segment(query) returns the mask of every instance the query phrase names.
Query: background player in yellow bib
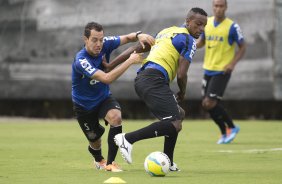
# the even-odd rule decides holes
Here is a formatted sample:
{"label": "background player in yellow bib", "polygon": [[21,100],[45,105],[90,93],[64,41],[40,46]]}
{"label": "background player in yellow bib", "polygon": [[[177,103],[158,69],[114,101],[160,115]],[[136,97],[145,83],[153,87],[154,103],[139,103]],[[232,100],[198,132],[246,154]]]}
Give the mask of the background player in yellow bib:
{"label": "background player in yellow bib", "polygon": [[[186,90],[187,78],[187,73],[190,63],[196,50],[196,40],[202,33],[207,22],[207,14],[202,8],[192,8],[187,15],[185,24],[179,27],[175,26],[164,29],[158,33],[155,39],[155,45],[152,47],[148,56],[143,62],[142,66],[139,70],[136,78],[135,79],[135,89],[138,96],[145,102],[147,106],[159,121],[153,123],[145,127],[135,131],[124,134],[119,134],[115,136],[115,140],[124,158],[128,163],[132,163],[131,150],[132,152],[132,144],[138,141],[161,136],[165,136],[164,145],[164,152],[169,158],[171,162],[170,171],[178,171],[177,165],[173,161],[173,155],[178,133],[182,127],[182,121],[185,116],[185,111],[179,107],[178,102],[184,100]],[[179,89],[179,91],[175,96],[168,84],[173,81],[176,76]],[[130,52],[128,52],[126,57],[128,57]]]}
{"label": "background player in yellow bib", "polygon": [[[203,33],[198,40],[197,44],[197,48],[200,48],[205,45],[204,66],[203,64],[204,74],[202,85],[202,92],[203,96],[202,105],[205,110],[208,111],[211,117],[218,126],[221,132],[221,138],[216,142],[219,144],[223,144],[230,143],[236,136],[240,129],[239,126],[234,125],[232,119],[220,103],[226,87],[237,62],[241,59],[245,52],[246,46],[241,30],[238,24],[233,22],[233,21],[225,16],[225,13],[227,9],[227,0],[213,0],[212,4],[214,16],[208,18],[208,22]],[[238,46],[238,51],[235,53],[236,43]]]}

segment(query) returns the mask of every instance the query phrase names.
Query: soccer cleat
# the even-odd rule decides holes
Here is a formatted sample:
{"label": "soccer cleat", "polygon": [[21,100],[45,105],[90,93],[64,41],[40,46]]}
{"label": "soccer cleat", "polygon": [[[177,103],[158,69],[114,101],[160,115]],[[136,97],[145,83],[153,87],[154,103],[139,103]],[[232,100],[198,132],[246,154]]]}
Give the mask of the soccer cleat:
{"label": "soccer cleat", "polygon": [[112,164],[106,165],[105,169],[106,171],[117,172],[122,172],[123,171],[119,165],[115,162],[112,162]]}
{"label": "soccer cleat", "polygon": [[227,138],[226,134],[223,134],[219,140],[218,139],[217,144],[225,144],[226,136]]}
{"label": "soccer cleat", "polygon": [[236,128],[232,128],[230,134],[226,137],[225,142],[226,144],[232,142],[235,138],[237,134],[238,134],[240,130],[239,126],[234,127]]}
{"label": "soccer cleat", "polygon": [[169,170],[173,172],[176,172],[181,171],[177,166],[177,164],[173,162],[173,165],[169,167]]}
{"label": "soccer cleat", "polygon": [[125,133],[122,133],[115,135],[114,140],[116,144],[120,149],[121,154],[125,161],[129,164],[133,163],[132,162],[132,158],[131,156],[132,146],[133,148],[132,144],[129,143],[125,138]]}
{"label": "soccer cleat", "polygon": [[105,169],[107,161],[108,160],[103,159],[99,162],[94,161],[94,166],[95,164],[96,169],[100,170]]}

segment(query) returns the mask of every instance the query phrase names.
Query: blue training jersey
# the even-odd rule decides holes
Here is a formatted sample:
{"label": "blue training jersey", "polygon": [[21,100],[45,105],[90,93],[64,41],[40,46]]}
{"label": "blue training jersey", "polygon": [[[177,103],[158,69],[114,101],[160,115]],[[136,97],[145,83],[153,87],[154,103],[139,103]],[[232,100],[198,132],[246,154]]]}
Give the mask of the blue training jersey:
{"label": "blue training jersey", "polygon": [[115,49],[120,45],[120,37],[116,37],[110,36],[112,37],[105,37],[103,41],[104,42],[103,47],[100,53],[96,58],[88,54],[84,46],[76,55],[74,61],[72,65],[72,101],[86,110],[90,110],[94,109],[104,100],[108,97],[111,93],[109,89],[109,85],[96,80],[91,78],[95,72],[99,70],[103,70],[102,60],[105,55],[107,61],[109,62],[111,52]]}

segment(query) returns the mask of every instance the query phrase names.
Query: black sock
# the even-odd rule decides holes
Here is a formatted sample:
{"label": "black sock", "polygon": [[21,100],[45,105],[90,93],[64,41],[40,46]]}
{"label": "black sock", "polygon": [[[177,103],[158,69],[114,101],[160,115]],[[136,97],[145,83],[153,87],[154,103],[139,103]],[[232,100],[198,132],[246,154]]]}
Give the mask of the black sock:
{"label": "black sock", "polygon": [[176,130],[173,124],[168,120],[164,120],[162,121],[156,122],[146,127],[140,129],[133,132],[127,133],[125,135],[126,140],[130,143],[132,144],[140,140],[156,137],[167,135],[168,136],[172,136],[176,134],[177,134]]}
{"label": "black sock", "polygon": [[220,130],[222,135],[226,134],[226,128],[225,123],[223,118],[222,109],[219,105],[216,105],[215,107],[208,111],[211,117],[218,126]]}
{"label": "black sock", "polygon": [[91,153],[94,158],[96,162],[100,162],[100,161],[105,158],[102,156],[102,152],[101,149],[94,150],[94,149],[89,146],[88,145],[88,149],[90,153]]}
{"label": "black sock", "polygon": [[174,150],[176,143],[178,135],[178,133],[173,136],[165,137],[164,148],[164,152],[169,158],[171,162],[171,167],[173,164],[173,158]]}
{"label": "black sock", "polygon": [[107,165],[112,164],[112,163],[115,159],[118,149],[118,145],[117,147],[114,141],[114,136],[122,132],[122,126],[112,127],[111,125],[110,128],[108,136],[108,154]]}
{"label": "black sock", "polygon": [[235,126],[231,118],[228,114],[227,112],[221,104],[216,105],[219,106],[217,107],[221,109],[221,111],[222,117],[225,123],[227,124],[228,128],[235,128]]}

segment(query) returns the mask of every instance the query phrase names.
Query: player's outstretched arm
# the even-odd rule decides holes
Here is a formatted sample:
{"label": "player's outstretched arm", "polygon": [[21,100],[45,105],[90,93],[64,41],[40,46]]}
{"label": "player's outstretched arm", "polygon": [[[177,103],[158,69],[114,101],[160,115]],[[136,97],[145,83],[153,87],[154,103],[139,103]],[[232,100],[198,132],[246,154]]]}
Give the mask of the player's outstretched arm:
{"label": "player's outstretched arm", "polygon": [[142,46],[144,48],[145,48],[145,44],[149,44],[150,46],[154,45],[155,39],[151,35],[142,33],[143,32],[135,32],[137,33],[132,33],[125,35],[120,36],[120,45],[123,45],[130,42],[136,42],[138,40]]}
{"label": "player's outstretched arm", "polygon": [[137,54],[138,53],[141,53],[148,52],[152,46],[146,43],[145,44],[145,48],[139,43],[138,43],[135,45],[130,47],[123,52],[114,59],[109,63],[107,63],[104,59],[103,64],[105,68],[105,72],[109,72],[110,71],[117,66],[122,63],[129,58],[130,54],[132,54],[135,50]]}
{"label": "player's outstretched arm", "polygon": [[101,70],[99,70],[93,74],[91,78],[97,80],[106,84],[109,84],[116,80],[119,77],[130,67],[130,65],[139,63],[143,60],[142,53],[132,53],[129,58],[124,61],[120,66],[114,69],[108,73],[106,73]]}

